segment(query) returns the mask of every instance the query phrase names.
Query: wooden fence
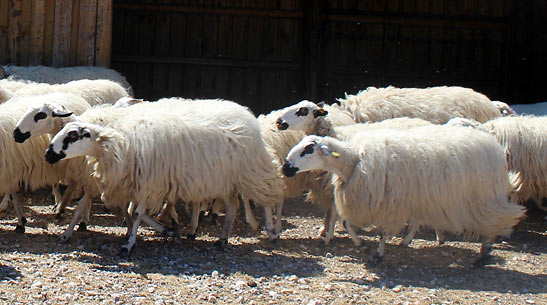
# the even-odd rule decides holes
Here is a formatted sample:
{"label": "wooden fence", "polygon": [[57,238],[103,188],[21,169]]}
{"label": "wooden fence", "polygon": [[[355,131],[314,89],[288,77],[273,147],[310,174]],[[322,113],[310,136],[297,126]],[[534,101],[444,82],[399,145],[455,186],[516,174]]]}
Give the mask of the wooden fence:
{"label": "wooden fence", "polygon": [[43,65],[60,67],[64,66],[85,65],[91,65],[110,66],[111,52],[112,17],[112,0],[1,0],[0,5],[0,63],[16,65]]}

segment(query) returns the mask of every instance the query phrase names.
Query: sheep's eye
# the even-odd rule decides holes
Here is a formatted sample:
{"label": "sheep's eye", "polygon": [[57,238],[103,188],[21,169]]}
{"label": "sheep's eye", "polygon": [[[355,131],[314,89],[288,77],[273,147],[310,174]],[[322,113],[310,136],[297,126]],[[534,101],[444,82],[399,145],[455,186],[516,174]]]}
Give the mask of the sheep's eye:
{"label": "sheep's eye", "polygon": [[295,114],[298,116],[307,116],[309,112],[309,109],[306,107],[302,107],[300,108],[299,108],[297,112]]}
{"label": "sheep's eye", "polygon": [[306,155],[307,154],[313,154],[314,150],[314,147],[315,143],[312,143],[308,144],[300,155],[302,157]]}
{"label": "sheep's eye", "polygon": [[88,132],[84,132],[81,137],[82,138],[86,137],[89,138],[90,138],[90,133]]}
{"label": "sheep's eye", "polygon": [[74,139],[72,138],[78,138],[78,133],[75,131],[70,131],[68,134],[68,138]]}
{"label": "sheep's eye", "polygon": [[38,112],[34,117],[34,121],[37,122],[42,119],[45,119],[47,116],[47,114],[43,112]]}

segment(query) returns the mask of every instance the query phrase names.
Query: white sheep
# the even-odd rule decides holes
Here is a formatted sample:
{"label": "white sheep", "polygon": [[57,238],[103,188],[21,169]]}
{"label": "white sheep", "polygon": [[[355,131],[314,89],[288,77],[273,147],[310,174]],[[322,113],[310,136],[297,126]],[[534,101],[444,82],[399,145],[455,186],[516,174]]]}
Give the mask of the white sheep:
{"label": "white sheep", "polygon": [[198,101],[174,102],[158,107],[157,103],[146,103],[139,106],[146,110],[121,118],[107,127],[81,122],[70,122],[54,137],[46,154],[46,159],[53,163],[62,159],[85,155],[93,156],[96,160],[95,175],[102,188],[102,199],[107,206],[124,206],[129,201],[135,203],[134,220],[128,242],[122,248],[122,253],[129,254],[133,248],[140,220],[149,221],[148,212],[155,213],[161,209],[163,201],[174,202],[177,198],[187,202],[200,202],[211,199],[221,200],[225,203],[226,213],[219,245],[226,245],[238,205],[238,193],[263,205],[266,215],[266,225],[270,238],[277,238],[279,233],[273,229],[271,208],[278,206],[282,198],[283,186],[278,166],[266,149],[261,137],[259,125],[255,117],[243,107],[234,102],[220,101]]}
{"label": "white sheep", "polygon": [[[286,183],[284,198],[300,198],[305,190],[310,190],[306,199],[316,204],[325,212],[322,229],[319,235],[324,237],[324,243],[328,245],[333,235],[335,223],[338,217],[333,201],[332,188],[329,187],[330,183],[330,177],[325,173],[320,171],[304,173],[296,176],[289,181],[285,179]],[[290,148],[297,144],[305,135],[302,131],[297,131],[289,130],[279,133],[277,120],[281,113],[285,112],[287,108],[278,110],[275,110],[266,115],[261,115],[257,118],[261,126],[262,134],[265,142],[275,155],[281,165]],[[333,121],[332,124],[338,126],[355,124],[350,114],[330,105],[325,106]],[[362,242],[350,226],[346,226],[355,245],[359,246]]]}
{"label": "white sheep", "polygon": [[390,87],[378,88],[371,87],[354,95],[348,95],[343,99],[339,99],[342,108],[352,113],[356,122],[360,123],[381,121],[386,119],[398,117],[405,117],[421,118],[436,124],[443,124],[453,117],[466,117],[482,122],[501,116],[499,111],[486,96],[468,88],[458,87],[405,88]]}
{"label": "white sheep", "polygon": [[[411,118],[405,117],[389,119],[382,121],[371,123],[365,123],[342,126],[338,126],[331,121],[331,113],[322,106],[306,100],[284,109],[278,113],[277,126],[280,130],[295,131],[301,131],[308,135],[330,136],[342,140],[346,140],[352,137],[356,133],[363,130],[378,129],[388,128],[405,130],[414,127],[433,125],[432,123],[418,118]],[[333,188],[330,184],[330,175],[325,175],[327,185],[322,185],[323,197],[333,198],[332,192]],[[418,229],[415,225],[410,224],[409,232],[403,241],[404,245],[408,246],[414,237]],[[334,231],[334,222],[329,222],[329,226],[326,241],[330,240]],[[307,199],[313,201],[315,200],[316,192],[309,192]],[[439,244],[443,243],[443,236],[442,232],[436,232]],[[338,109],[336,106],[330,109]],[[331,194],[327,197],[325,193]]]}
{"label": "white sheep", "polygon": [[78,80],[69,82],[70,83],[52,85],[43,83],[33,84],[25,86],[13,93],[16,95],[40,95],[55,92],[59,92],[70,93],[78,95],[85,99],[91,106],[102,104],[112,104],[119,100],[120,98],[128,96],[127,90],[117,83],[109,80]]}
{"label": "white sheep", "polygon": [[[60,68],[41,66],[5,66],[0,68],[0,78],[7,78],[9,80],[27,80],[40,83],[57,84],[61,84],[76,80],[88,79],[93,80],[104,79],[113,81],[119,84],[131,95],[133,95],[132,89],[125,77],[115,70],[97,66],[87,66],[65,67]],[[1,77],[3,73],[5,76]]]}
{"label": "white sheep", "polygon": [[[17,96],[0,105],[0,141],[2,148],[2,153],[0,156],[0,193],[5,195],[10,194],[14,194],[14,207],[19,220],[16,231],[20,232],[24,232],[26,219],[22,213],[22,209],[20,199],[16,193],[22,188],[33,190],[48,185],[56,185],[60,180],[64,179],[66,162],[54,166],[44,161],[43,152],[49,145],[49,138],[45,135],[34,138],[22,144],[15,143],[13,139],[13,132],[20,117],[26,112],[28,108],[37,105],[37,103],[65,101],[67,104],[82,98],[71,94],[59,93],[53,93],[41,96],[39,100],[32,96]],[[6,196],[5,200],[9,200],[9,196]],[[56,195],[56,202],[60,201]]]}
{"label": "white sheep", "polygon": [[407,131],[382,129],[358,132],[348,143],[329,137],[308,136],[290,151],[283,168],[284,175],[292,176],[298,172],[319,169],[332,172],[335,189],[335,203],[339,214],[353,225],[360,226],[373,224],[381,228],[382,234],[377,253],[372,263],[382,261],[386,234],[398,234],[408,222],[418,226],[429,226],[438,231],[446,231],[469,236],[480,236],[482,240],[481,254],[474,266],[479,267],[488,261],[491,249],[491,243],[497,235],[509,235],[524,213],[523,207],[508,201],[508,196],[518,184],[518,174],[508,174],[503,149],[491,135],[457,127],[435,126],[415,127]]}
{"label": "white sheep", "polygon": [[547,207],[543,206],[543,198],[547,198],[547,149],[545,149],[545,143],[547,143],[547,117],[543,116],[525,116],[523,115],[498,118],[481,124],[475,121],[464,119],[454,119],[449,121],[446,125],[451,125],[471,127],[494,134],[501,145],[505,148],[505,153],[508,166],[511,171],[519,172],[521,177],[521,187],[515,192],[515,200],[521,203],[530,199],[534,200],[539,208],[546,211]]}

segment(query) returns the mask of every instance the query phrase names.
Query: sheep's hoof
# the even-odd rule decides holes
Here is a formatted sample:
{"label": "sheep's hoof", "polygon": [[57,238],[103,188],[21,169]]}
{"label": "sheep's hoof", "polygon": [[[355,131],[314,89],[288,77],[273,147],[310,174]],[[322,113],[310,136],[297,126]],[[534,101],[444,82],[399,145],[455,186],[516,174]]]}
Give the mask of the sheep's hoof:
{"label": "sheep's hoof", "polygon": [[23,225],[27,223],[27,221],[26,217],[22,217],[21,220],[21,221]]}
{"label": "sheep's hoof", "polygon": [[163,232],[162,231],[162,235],[166,236],[167,237],[172,237],[176,235],[176,229],[172,228],[165,228]]}
{"label": "sheep's hoof", "polygon": [[368,261],[368,263],[371,267],[375,267],[380,263],[384,260],[383,259],[385,258],[377,253],[376,254],[372,259]]}
{"label": "sheep's hoof", "polygon": [[62,209],[56,213],[55,217],[58,221],[59,220],[63,218],[64,210],[65,209]]}
{"label": "sheep's hoof", "polygon": [[473,263],[473,268],[476,269],[484,267],[484,266],[489,264],[492,258],[492,256],[490,255],[484,255],[486,256],[482,256]]}
{"label": "sheep's hoof", "polygon": [[129,248],[129,246],[127,245],[123,245],[120,250],[120,251],[118,255],[119,257],[123,257],[125,258],[130,256],[133,251],[134,247]]}
{"label": "sheep's hoof", "polygon": [[444,245],[445,243],[445,241],[443,240],[438,240],[437,245],[440,246]]}
{"label": "sheep's hoof", "polygon": [[67,244],[69,240],[69,237],[65,235],[61,235],[58,240],[58,243],[61,244]]}
{"label": "sheep's hoof", "polygon": [[221,239],[216,242],[215,241],[215,246],[218,250],[222,250],[223,251],[227,247],[228,243],[227,239],[223,239],[225,238]]}
{"label": "sheep's hoof", "polygon": [[271,239],[270,240],[272,244],[272,245],[277,246],[281,245],[280,244],[280,240],[279,235],[278,237]]}
{"label": "sheep's hoof", "polygon": [[196,239],[196,234],[188,234],[187,236],[187,240],[191,240],[192,241]]}
{"label": "sheep's hoof", "polygon": [[218,223],[218,216],[219,218],[218,214],[214,213],[212,213],[211,218],[210,224],[213,225],[217,225]]}
{"label": "sheep's hoof", "polygon": [[79,225],[78,229],[77,230],[77,231],[82,232],[88,231],[87,230],[87,226],[85,222],[81,222]]}
{"label": "sheep's hoof", "polygon": [[15,230],[16,233],[24,233],[25,231],[25,226],[20,224],[17,224]]}

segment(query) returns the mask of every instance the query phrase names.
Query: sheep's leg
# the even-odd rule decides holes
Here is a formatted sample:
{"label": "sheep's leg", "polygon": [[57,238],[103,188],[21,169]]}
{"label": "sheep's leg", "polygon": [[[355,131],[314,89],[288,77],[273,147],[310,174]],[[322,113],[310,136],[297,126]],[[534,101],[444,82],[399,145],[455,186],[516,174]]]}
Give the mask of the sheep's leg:
{"label": "sheep's leg", "polygon": [[265,223],[267,233],[270,239],[274,242],[275,242],[279,239],[279,235],[276,234],[275,229],[273,223],[272,211],[271,206],[264,205]]}
{"label": "sheep's leg", "polygon": [[[130,228],[130,232],[127,243],[121,246],[120,256],[129,256],[133,250],[136,243],[137,234],[138,232],[138,228],[143,217],[143,215],[146,215],[146,209],[143,207],[146,205],[137,205],[134,210],[133,217],[134,219]],[[135,205],[133,203],[133,208]],[[128,208],[128,213],[130,210]]]}
{"label": "sheep's leg", "polygon": [[410,222],[409,225],[409,229],[407,234],[402,243],[403,246],[408,247],[414,238],[418,228],[417,227],[414,223]]}
{"label": "sheep's leg", "polygon": [[124,218],[125,225],[127,226],[126,238],[129,238],[130,234],[131,236],[131,232],[133,225],[133,214],[135,206],[131,201],[130,203],[129,201],[128,206],[126,209],[122,209],[122,214]]}
{"label": "sheep's leg", "polygon": [[18,224],[16,225],[15,232],[20,233],[24,233],[25,231],[25,225],[27,222],[26,217],[25,219],[24,214],[22,206],[23,204],[21,198],[18,194],[13,194],[13,203],[16,214],[18,218]]}
{"label": "sheep's leg", "polygon": [[474,262],[473,267],[474,268],[480,268],[489,263],[492,257],[490,253],[492,249],[492,239],[488,238],[483,238],[482,241],[480,253],[480,257]]}
{"label": "sheep's leg", "polygon": [[242,197],[242,199],[244,206],[245,215],[246,221],[252,229],[253,231],[257,232],[259,228],[259,225],[252,211],[249,201],[245,198]]}
{"label": "sheep's leg", "polygon": [[87,226],[85,222],[82,219],[82,215],[88,214],[89,216],[89,211],[91,207],[91,199],[87,192],[85,192],[84,195],[78,202],[70,223],[68,227],[65,231],[59,238],[59,243],[64,243],[68,242],[74,231],[74,227],[78,221],[81,221],[79,227],[78,231],[84,231]]}
{"label": "sheep's leg", "polygon": [[0,204],[0,213],[3,212],[5,212],[8,208],[10,203],[13,199],[13,195],[11,194],[6,194],[3,198],[1,203]]}
{"label": "sheep's leg", "polygon": [[436,237],[437,243],[439,246],[443,245],[445,241],[444,239],[444,235],[442,231],[440,230],[435,230],[436,234]]}
{"label": "sheep's leg", "polygon": [[376,254],[369,263],[372,267],[376,266],[378,263],[382,262],[384,257],[385,243],[387,236],[385,233],[382,233],[380,237],[380,239]]}
{"label": "sheep's leg", "polygon": [[278,202],[276,206],[276,223],[275,227],[276,233],[279,239],[282,229],[282,210],[284,202],[283,200],[282,200]]}
{"label": "sheep's leg", "polygon": [[[335,226],[338,216],[335,205],[333,203],[328,211],[324,220],[324,228],[326,229],[326,233],[324,239],[324,245],[328,245],[331,240],[332,239],[334,234]],[[329,217],[328,219],[326,218]]]}
{"label": "sheep's leg", "polygon": [[222,209],[224,205],[222,201],[215,200],[213,199],[209,213],[209,214],[211,217],[211,222],[210,220],[211,225],[216,225],[220,212]]}
{"label": "sheep's leg", "polygon": [[351,224],[347,223],[346,219],[345,221],[344,219],[344,226],[347,231],[350,235],[351,238],[353,242],[356,247],[360,247],[362,243],[362,241],[360,237],[357,234]]}
{"label": "sheep's leg", "polygon": [[68,203],[72,198],[72,196],[74,193],[76,189],[77,185],[76,183],[70,183],[65,191],[65,192],[62,197],[60,202],[57,204],[55,209],[56,215],[55,217],[60,220],[65,211],[65,209]]}
{"label": "sheep's leg", "polygon": [[55,206],[54,204],[53,210],[56,211],[58,206],[62,200],[62,197],[59,189],[59,185],[60,184],[56,183],[52,185],[52,194],[54,198]]}
{"label": "sheep's leg", "polygon": [[196,237],[197,228],[199,224],[199,217],[201,210],[201,203],[199,202],[192,202],[191,205],[192,205],[192,209],[190,225],[190,232],[187,236],[187,239],[192,240],[194,240]]}
{"label": "sheep's leg", "polygon": [[533,200],[537,203],[536,204],[540,210],[547,211],[547,206],[544,206],[543,203],[543,198],[539,196],[535,196]]}
{"label": "sheep's leg", "polygon": [[224,219],[223,226],[220,239],[216,244],[221,249],[225,247],[228,243],[228,239],[230,235],[231,231],[237,212],[238,205],[239,201],[238,202],[237,196],[231,196],[230,201],[225,201],[225,205],[226,213]]}
{"label": "sheep's leg", "polygon": [[162,211],[158,219],[159,222],[165,225],[169,225],[170,224],[174,226],[178,226],[179,224],[179,217],[177,213],[173,202],[166,202]]}
{"label": "sheep's leg", "polygon": [[327,208],[323,222],[323,224],[319,233],[320,238],[321,237],[325,237],[325,243],[327,246],[328,242],[327,240],[326,242],[326,234],[328,234],[328,232],[331,226],[336,226],[332,224],[331,223],[332,219],[332,215],[333,207],[335,212],[335,207],[334,202],[328,210]]}

